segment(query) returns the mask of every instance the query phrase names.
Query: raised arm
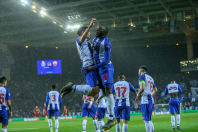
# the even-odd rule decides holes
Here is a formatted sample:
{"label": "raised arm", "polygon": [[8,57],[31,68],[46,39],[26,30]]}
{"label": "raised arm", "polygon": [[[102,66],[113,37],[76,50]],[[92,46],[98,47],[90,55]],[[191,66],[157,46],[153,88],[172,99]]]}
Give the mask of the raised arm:
{"label": "raised arm", "polygon": [[96,21],[96,18],[92,18],[92,19],[89,26],[84,32],[81,37],[79,41],[79,44],[83,43],[87,37],[88,34],[90,30],[93,26]]}

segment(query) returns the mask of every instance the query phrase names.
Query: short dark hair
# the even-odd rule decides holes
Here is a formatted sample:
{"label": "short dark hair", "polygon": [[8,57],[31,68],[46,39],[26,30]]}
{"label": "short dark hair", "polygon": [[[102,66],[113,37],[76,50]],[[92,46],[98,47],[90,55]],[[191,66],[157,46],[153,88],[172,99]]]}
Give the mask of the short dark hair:
{"label": "short dark hair", "polygon": [[82,26],[78,29],[77,33],[80,37],[82,35],[80,34],[88,28],[89,27],[85,26]]}
{"label": "short dark hair", "polygon": [[0,79],[0,84],[3,84],[6,80],[7,82],[7,78],[4,76],[3,75]]}
{"label": "short dark hair", "polygon": [[55,88],[56,90],[56,85],[54,83],[51,88],[54,90]]}
{"label": "short dark hair", "polygon": [[124,79],[125,77],[126,76],[122,73],[121,73],[118,75],[119,79]]}
{"label": "short dark hair", "polygon": [[141,69],[145,72],[149,71],[148,70],[148,69],[146,65],[142,65],[142,67],[141,65],[139,69]]}
{"label": "short dark hair", "polygon": [[104,26],[100,25],[96,30],[96,37],[102,38],[107,36],[108,34],[108,28]]}

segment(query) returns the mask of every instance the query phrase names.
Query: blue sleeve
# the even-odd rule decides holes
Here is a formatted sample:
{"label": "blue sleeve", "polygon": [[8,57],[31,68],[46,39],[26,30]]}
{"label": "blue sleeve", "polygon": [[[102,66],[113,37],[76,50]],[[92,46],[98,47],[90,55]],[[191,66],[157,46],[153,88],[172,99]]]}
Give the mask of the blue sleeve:
{"label": "blue sleeve", "polygon": [[49,93],[47,93],[46,98],[46,111],[47,111],[49,100]]}
{"label": "blue sleeve", "polygon": [[62,105],[62,100],[60,95],[59,96],[59,97],[60,109]]}
{"label": "blue sleeve", "polygon": [[156,88],[155,82],[153,85],[153,88]]}
{"label": "blue sleeve", "polygon": [[133,85],[129,82],[128,81],[129,85],[130,91],[135,93],[136,90]]}
{"label": "blue sleeve", "polygon": [[139,81],[145,81],[145,74],[144,74],[139,77]]}
{"label": "blue sleeve", "polygon": [[168,84],[165,89],[165,97],[168,93]]}
{"label": "blue sleeve", "polygon": [[178,89],[180,94],[182,94],[182,90],[179,84],[178,85]]}
{"label": "blue sleeve", "polygon": [[112,88],[112,93],[115,93],[114,84]]}
{"label": "blue sleeve", "polygon": [[10,91],[7,87],[6,90],[6,95],[5,99],[7,100],[11,100]]}
{"label": "blue sleeve", "polygon": [[110,44],[109,40],[106,39],[105,42],[105,46],[104,57],[104,61],[99,63],[100,64],[95,65],[94,68],[96,69],[108,64],[110,62],[111,50],[111,42]]}

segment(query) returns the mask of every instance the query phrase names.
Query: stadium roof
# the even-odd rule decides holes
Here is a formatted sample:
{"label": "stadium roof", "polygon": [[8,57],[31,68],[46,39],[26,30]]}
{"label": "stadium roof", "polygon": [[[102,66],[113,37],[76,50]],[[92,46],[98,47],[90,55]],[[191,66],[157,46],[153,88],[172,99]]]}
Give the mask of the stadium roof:
{"label": "stadium roof", "polygon": [[[53,46],[57,45],[65,47],[70,46],[75,42],[76,37],[76,28],[84,24],[88,24],[92,17],[97,17],[97,25],[101,24],[109,27],[110,33],[110,39],[114,42],[118,44],[121,42],[133,46],[149,43],[156,44],[175,44],[176,42],[185,43],[184,31],[185,23],[188,23],[188,30],[195,30],[193,25],[194,19],[198,13],[198,0],[0,0],[0,39],[1,43],[13,45],[21,45],[44,46]],[[171,33],[169,31],[169,20],[178,20],[175,28],[175,32]]]}

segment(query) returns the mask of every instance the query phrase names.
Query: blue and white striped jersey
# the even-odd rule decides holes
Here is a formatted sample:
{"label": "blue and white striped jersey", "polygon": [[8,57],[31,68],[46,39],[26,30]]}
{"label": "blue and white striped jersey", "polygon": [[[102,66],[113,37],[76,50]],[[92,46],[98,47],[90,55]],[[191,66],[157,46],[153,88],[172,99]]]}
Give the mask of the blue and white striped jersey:
{"label": "blue and white striped jersey", "polygon": [[182,91],[182,90],[179,84],[175,83],[170,83],[172,84],[168,84],[166,87],[165,91],[165,95],[175,93],[180,93],[181,95]]}
{"label": "blue and white striped jersey", "polygon": [[107,37],[103,38],[100,39],[96,37],[96,38],[93,39],[94,54],[94,58],[96,65],[93,67],[98,68],[99,68],[104,66],[108,64],[112,64],[111,59],[111,44]]}
{"label": "blue and white striped jersey", "polygon": [[46,100],[46,109],[51,110],[60,110],[62,102],[62,100],[59,92],[57,91],[51,91],[47,93]]}
{"label": "blue and white striped jersey", "polygon": [[[103,97],[98,104],[98,108],[107,108],[106,99],[106,97]],[[102,90],[100,89],[99,93],[99,97],[103,94]]]}
{"label": "blue and white striped jersey", "polygon": [[141,100],[141,104],[147,104],[152,101],[153,104],[154,102],[154,100],[152,96],[152,92],[154,88],[156,88],[154,81],[154,80],[151,76],[147,74],[144,74],[139,77],[139,84],[141,87],[141,83],[140,82],[143,81],[145,82],[145,88],[142,94]]}
{"label": "blue and white striped jersey", "polygon": [[10,92],[9,89],[2,86],[0,86],[0,110],[8,110],[7,100],[11,100]]}
{"label": "blue and white striped jersey", "polygon": [[116,96],[115,107],[120,106],[130,106],[130,101],[129,97],[130,91],[133,92],[137,91],[136,90],[130,82],[124,81],[119,81],[114,84],[114,88],[112,90],[113,94],[114,92]]}
{"label": "blue and white striped jersey", "polygon": [[76,44],[79,55],[82,63],[82,67],[84,68],[88,66],[90,66],[94,64],[93,61],[93,51],[91,47],[91,43],[90,43],[89,39],[85,39],[83,43],[79,44],[80,38],[79,36],[76,41]]}

